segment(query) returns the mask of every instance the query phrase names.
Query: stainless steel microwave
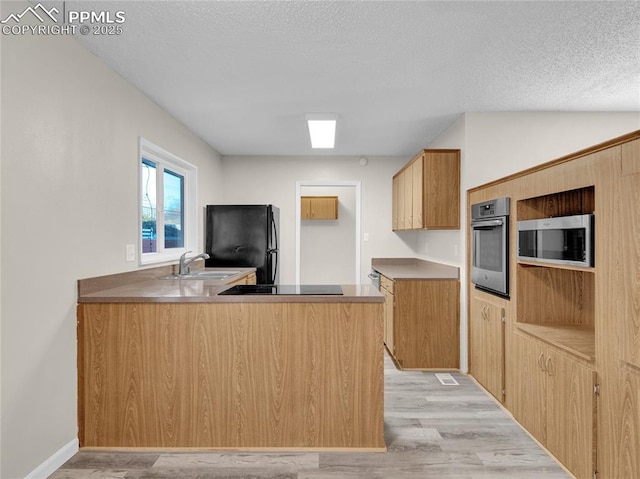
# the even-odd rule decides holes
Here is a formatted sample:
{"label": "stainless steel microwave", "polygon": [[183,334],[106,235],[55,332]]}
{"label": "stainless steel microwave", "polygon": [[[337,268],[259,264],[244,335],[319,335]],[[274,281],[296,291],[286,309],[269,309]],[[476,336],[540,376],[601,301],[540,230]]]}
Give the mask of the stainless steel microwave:
{"label": "stainless steel microwave", "polygon": [[574,266],[594,266],[594,215],[590,214],[578,215],[531,220],[518,221],[517,225],[518,255],[519,260],[559,264]]}

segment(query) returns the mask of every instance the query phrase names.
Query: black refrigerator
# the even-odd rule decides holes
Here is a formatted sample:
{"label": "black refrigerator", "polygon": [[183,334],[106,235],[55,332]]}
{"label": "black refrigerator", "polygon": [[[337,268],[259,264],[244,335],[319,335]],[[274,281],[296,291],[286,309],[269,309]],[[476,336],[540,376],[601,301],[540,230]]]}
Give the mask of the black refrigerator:
{"label": "black refrigerator", "polygon": [[206,205],[206,227],[205,252],[210,256],[205,262],[205,267],[256,267],[256,279],[258,284],[279,284],[278,257],[278,243],[279,209],[271,205]]}

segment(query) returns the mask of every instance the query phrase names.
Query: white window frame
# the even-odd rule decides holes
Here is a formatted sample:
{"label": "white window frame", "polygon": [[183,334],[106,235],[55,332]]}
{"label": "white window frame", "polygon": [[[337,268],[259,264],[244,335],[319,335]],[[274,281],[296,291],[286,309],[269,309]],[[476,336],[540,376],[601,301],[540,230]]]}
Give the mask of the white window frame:
{"label": "white window frame", "polygon": [[[197,221],[197,167],[140,136],[139,141],[138,170],[138,240],[139,264],[144,265],[171,262],[179,259],[182,254],[188,251],[197,251],[198,228]],[[184,247],[165,249],[164,244],[164,235],[163,200],[164,196],[162,172],[165,168],[184,176]],[[143,253],[142,240],[142,190],[143,158],[155,162],[157,166],[156,186],[157,230],[157,252]]]}

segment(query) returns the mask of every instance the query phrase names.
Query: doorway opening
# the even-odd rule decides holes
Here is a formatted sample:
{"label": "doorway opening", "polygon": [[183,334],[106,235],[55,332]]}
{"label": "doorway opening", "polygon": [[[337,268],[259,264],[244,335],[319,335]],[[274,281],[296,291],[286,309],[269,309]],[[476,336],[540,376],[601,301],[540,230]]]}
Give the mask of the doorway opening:
{"label": "doorway opening", "polygon": [[[361,181],[327,181],[296,181],[296,284],[360,284],[360,242],[361,220]],[[301,196],[338,196],[338,220],[302,220]]]}

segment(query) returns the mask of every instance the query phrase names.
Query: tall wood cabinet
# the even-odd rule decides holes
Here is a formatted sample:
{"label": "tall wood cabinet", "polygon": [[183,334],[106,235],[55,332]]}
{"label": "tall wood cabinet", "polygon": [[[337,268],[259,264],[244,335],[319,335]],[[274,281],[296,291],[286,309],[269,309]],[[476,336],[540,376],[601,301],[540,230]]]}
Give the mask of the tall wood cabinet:
{"label": "tall wood cabinet", "polygon": [[505,308],[501,303],[500,299],[475,290],[470,300],[472,304],[470,310],[469,325],[471,340],[469,345],[470,371],[476,380],[480,383],[497,399],[502,403],[504,399],[505,337]]}
{"label": "tall wood cabinet", "polygon": [[397,230],[440,229],[458,229],[460,224],[459,212],[460,204],[460,150],[423,150],[404,166],[393,178],[393,204],[392,229]]}
{"label": "tall wood cabinet", "polygon": [[596,374],[593,369],[541,342],[517,333],[513,336],[518,382],[513,390],[516,395],[513,412],[515,418],[574,474],[580,478],[589,478],[596,468],[595,444],[596,440],[596,426],[594,419],[596,412]]}
{"label": "tall wood cabinet", "polygon": [[[509,237],[509,263],[510,299],[489,299],[468,283],[470,334],[470,372],[492,393],[491,379],[486,376],[489,357],[476,346],[492,343],[484,322],[496,312],[488,302],[505,308],[504,382],[506,394],[504,403],[518,421],[579,479],[640,478],[640,300],[640,134],[639,130],[634,132],[468,191],[467,205],[505,196],[511,198]],[[517,260],[517,221],[587,213],[594,214],[594,267],[569,266]],[[468,267],[471,252],[467,249]]]}

